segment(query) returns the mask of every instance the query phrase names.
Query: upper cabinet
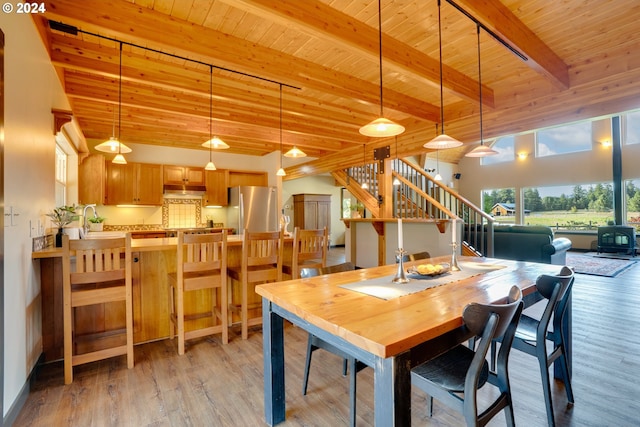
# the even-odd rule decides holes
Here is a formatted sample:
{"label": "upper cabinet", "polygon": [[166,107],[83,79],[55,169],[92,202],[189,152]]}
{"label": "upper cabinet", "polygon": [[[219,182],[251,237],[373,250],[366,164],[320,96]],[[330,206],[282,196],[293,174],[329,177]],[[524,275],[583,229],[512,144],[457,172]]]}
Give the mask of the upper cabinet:
{"label": "upper cabinet", "polygon": [[164,179],[163,180],[165,185],[196,185],[205,186],[205,172],[204,168],[200,167],[176,166],[172,165],[165,165],[163,168]]}
{"label": "upper cabinet", "polygon": [[84,205],[89,204],[104,204],[104,193],[105,169],[105,156],[100,154],[93,154],[86,157],[78,166],[79,192],[78,197],[79,203]]}
{"label": "upper cabinet", "polygon": [[162,165],[154,164],[134,163],[130,163],[123,165],[115,164],[108,162],[106,168],[107,172],[105,204],[110,205],[163,205],[163,182]]}
{"label": "upper cabinet", "polygon": [[206,192],[202,203],[206,206],[228,206],[229,171],[227,170],[218,169],[214,171],[205,171],[206,185]]}
{"label": "upper cabinet", "polygon": [[244,186],[268,186],[268,176],[267,172],[253,171],[238,171],[230,170],[229,173],[229,187]]}

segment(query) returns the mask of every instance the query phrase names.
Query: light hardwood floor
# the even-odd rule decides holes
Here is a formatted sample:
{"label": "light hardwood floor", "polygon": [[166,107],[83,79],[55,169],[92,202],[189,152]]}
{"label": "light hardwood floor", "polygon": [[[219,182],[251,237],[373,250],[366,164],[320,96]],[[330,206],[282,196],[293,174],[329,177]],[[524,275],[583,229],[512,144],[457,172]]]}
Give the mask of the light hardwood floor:
{"label": "light hardwood floor", "polygon": [[[240,340],[239,329],[231,334],[232,341],[224,347],[217,337],[188,342],[185,356],[177,356],[175,343],[168,340],[135,346],[135,369],[127,370],[124,356],[78,367],[72,385],[64,386],[62,363],[53,363],[41,367],[32,385],[32,390],[14,426],[263,426],[262,353],[262,334],[255,328],[247,341]],[[640,338],[640,266],[636,265],[614,278],[608,278],[578,274],[573,291],[574,352],[573,383],[576,404],[568,407],[564,389],[559,381],[552,385],[557,426],[640,426]],[[314,354],[307,397],[300,394],[307,334],[297,327],[289,326],[285,333],[287,420],[282,426],[333,426],[348,425],[348,380],[341,375],[341,360],[321,350]],[[546,426],[546,417],[537,361],[532,357],[513,350],[510,362],[510,372],[517,425],[529,427]],[[412,425],[460,426],[465,424],[458,414],[435,402],[433,418],[426,416],[424,395],[415,389],[412,396]],[[357,412],[359,426],[373,425],[373,377],[370,368],[358,373]],[[494,426],[504,425],[504,417],[501,413],[489,425]],[[340,255],[333,254],[332,263],[340,262]]]}

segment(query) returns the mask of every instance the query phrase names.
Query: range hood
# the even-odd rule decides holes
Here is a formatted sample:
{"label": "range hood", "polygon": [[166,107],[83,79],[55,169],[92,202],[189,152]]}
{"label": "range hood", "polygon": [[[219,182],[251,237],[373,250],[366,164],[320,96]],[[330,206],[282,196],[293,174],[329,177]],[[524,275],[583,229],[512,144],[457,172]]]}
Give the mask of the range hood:
{"label": "range hood", "polygon": [[204,195],[206,191],[206,187],[203,185],[190,185],[186,184],[182,185],[170,184],[164,184],[163,189],[163,194],[170,194],[189,195],[200,196]]}

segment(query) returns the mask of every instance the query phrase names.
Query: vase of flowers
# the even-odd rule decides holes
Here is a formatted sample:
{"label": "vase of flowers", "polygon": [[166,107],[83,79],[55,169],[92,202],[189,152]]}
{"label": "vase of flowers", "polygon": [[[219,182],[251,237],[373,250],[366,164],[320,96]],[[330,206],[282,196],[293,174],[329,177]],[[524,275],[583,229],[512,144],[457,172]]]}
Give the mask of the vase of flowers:
{"label": "vase of flowers", "polygon": [[58,231],[55,237],[55,247],[62,247],[62,239],[63,229],[65,226],[78,219],[78,216],[76,212],[77,208],[74,204],[70,206],[62,206],[54,208],[51,213],[46,214],[51,220],[53,224],[58,230]]}

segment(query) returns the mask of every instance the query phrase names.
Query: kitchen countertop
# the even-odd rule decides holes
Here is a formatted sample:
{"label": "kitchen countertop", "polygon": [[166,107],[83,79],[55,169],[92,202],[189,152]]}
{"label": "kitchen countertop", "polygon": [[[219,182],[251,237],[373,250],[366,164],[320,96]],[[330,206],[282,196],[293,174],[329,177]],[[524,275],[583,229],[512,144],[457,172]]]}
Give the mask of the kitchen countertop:
{"label": "kitchen countertop", "polygon": [[[132,239],[132,252],[145,252],[171,250],[175,250],[177,246],[177,237],[164,237],[166,238],[144,239]],[[62,257],[63,253],[63,248],[50,247],[39,251],[32,252],[32,259],[36,259]],[[238,246],[242,245],[242,235],[229,235],[227,239],[227,244],[230,246]],[[293,237],[289,236],[285,236],[285,241],[291,241]]]}

